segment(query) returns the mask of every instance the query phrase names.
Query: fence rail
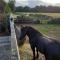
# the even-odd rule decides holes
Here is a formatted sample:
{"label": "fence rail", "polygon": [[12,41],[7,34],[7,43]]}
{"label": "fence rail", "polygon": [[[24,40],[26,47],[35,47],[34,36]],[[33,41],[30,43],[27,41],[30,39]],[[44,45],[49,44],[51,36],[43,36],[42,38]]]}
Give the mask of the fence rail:
{"label": "fence rail", "polygon": [[14,21],[10,21],[11,34],[11,47],[12,55],[11,59],[14,60],[20,60],[19,50],[18,49],[16,36],[15,31],[14,25]]}

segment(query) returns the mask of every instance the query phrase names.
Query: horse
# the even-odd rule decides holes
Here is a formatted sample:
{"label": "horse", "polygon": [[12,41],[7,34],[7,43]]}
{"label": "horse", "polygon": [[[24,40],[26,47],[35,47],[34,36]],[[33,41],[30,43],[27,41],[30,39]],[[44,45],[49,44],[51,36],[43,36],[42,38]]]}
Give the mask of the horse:
{"label": "horse", "polygon": [[[31,48],[33,52],[33,60],[34,60],[39,57],[39,53],[38,52],[42,53],[43,54],[44,54],[46,60],[60,60],[60,43],[51,38],[49,38],[45,36],[37,30],[32,27],[28,26],[24,26],[26,27],[21,27],[21,32],[19,40],[21,40],[27,35],[29,37],[29,41]],[[37,52],[37,56],[35,58],[35,50]]]}

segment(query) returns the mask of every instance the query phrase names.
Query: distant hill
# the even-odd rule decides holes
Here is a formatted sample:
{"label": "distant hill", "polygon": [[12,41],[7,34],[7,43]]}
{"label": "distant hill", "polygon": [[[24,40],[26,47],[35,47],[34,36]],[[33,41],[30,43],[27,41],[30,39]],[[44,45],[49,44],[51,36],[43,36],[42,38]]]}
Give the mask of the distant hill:
{"label": "distant hill", "polygon": [[39,5],[41,6],[37,6],[33,8],[26,6],[24,7],[20,6],[15,8],[15,11],[18,12],[37,12],[50,13],[60,13],[60,7],[54,6],[47,6]]}

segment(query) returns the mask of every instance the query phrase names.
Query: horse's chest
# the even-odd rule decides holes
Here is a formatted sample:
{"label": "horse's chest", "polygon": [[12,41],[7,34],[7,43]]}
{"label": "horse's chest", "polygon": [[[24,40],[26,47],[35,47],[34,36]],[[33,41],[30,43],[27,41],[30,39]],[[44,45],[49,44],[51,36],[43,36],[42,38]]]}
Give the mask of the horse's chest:
{"label": "horse's chest", "polygon": [[34,46],[37,42],[36,43],[36,38],[34,37],[35,38],[30,39],[32,38],[29,39],[30,44],[34,44]]}

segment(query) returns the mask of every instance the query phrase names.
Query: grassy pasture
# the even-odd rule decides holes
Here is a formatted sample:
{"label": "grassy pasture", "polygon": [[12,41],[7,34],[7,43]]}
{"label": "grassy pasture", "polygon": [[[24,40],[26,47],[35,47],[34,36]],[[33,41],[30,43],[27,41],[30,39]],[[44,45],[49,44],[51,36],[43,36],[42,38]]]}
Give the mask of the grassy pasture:
{"label": "grassy pasture", "polygon": [[33,15],[38,14],[39,15],[40,14],[49,16],[57,18],[60,18],[60,13],[32,13],[26,12],[28,13],[22,12],[17,12],[14,14],[19,15],[30,14],[35,14]]}
{"label": "grassy pasture", "polygon": [[60,18],[60,13],[41,13],[41,14],[53,17],[58,18]]}
{"label": "grassy pasture", "polygon": [[53,38],[56,38],[58,41],[60,38],[60,25],[48,24],[38,24],[40,25],[36,25],[35,28],[40,32],[44,34]]}

